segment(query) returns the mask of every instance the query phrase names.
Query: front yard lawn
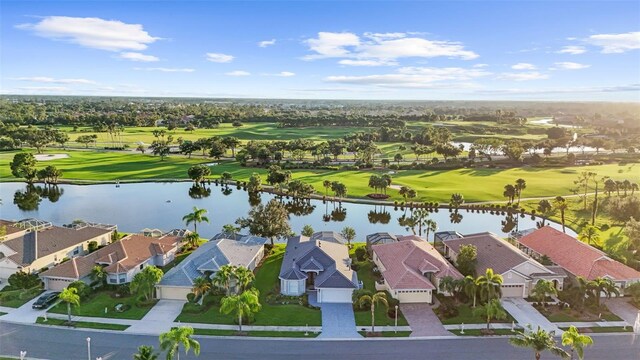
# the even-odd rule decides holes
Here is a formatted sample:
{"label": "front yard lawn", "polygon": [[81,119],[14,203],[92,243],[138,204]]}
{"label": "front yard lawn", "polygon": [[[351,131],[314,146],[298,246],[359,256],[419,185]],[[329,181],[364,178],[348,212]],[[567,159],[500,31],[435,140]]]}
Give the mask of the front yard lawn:
{"label": "front yard lawn", "polygon": [[[473,315],[473,308],[469,305],[460,303],[456,305],[458,311],[458,315],[454,317],[446,318],[436,309],[434,311],[441,321],[443,325],[460,324],[486,324],[486,319],[482,317]],[[512,316],[507,312],[507,318],[504,320],[492,320],[492,323],[510,323],[514,320]]]}
{"label": "front yard lawn", "polygon": [[[136,303],[136,296],[115,297],[115,292],[106,290],[98,290],[86,299],[81,299],[79,307],[72,306],[72,315],[80,316],[112,318],[127,319],[132,319],[137,320],[142,319],[155,303],[155,300],[148,306],[138,306]],[[63,314],[67,314],[67,303],[59,302],[48,311],[52,313]],[[116,312],[114,307],[118,304],[122,304],[128,309],[122,312]],[[107,307],[107,313],[104,312]]]}
{"label": "front yard lawn", "polygon": [[6,286],[0,293],[0,306],[15,308],[19,308],[20,307],[42,293],[44,290],[38,287],[30,289],[11,290]]}
{"label": "front yard lawn", "polygon": [[[71,327],[82,328],[99,329],[110,330],[123,331],[127,329],[130,325],[113,324],[103,323],[87,322],[83,322],[73,322]],[[48,318],[46,322],[43,317],[39,317],[36,321],[37,324],[49,325],[62,326],[67,326],[67,320]]]}
{"label": "front yard lawn", "polygon": [[[581,311],[565,308],[561,309],[557,306],[553,305],[549,305],[545,307],[539,306],[534,306],[537,310],[551,322],[576,322],[599,321],[621,321],[622,319],[609,311],[606,305],[601,305],[601,310],[594,310],[587,308]],[[601,313],[601,319],[599,316]]]}
{"label": "front yard lawn", "polygon": [[[309,333],[301,332],[273,331],[249,331],[243,336],[252,337],[268,337],[291,338],[313,338],[317,337],[320,333],[307,332]],[[194,328],[194,335],[217,336],[239,336],[237,330],[204,329]]]}
{"label": "front yard lawn", "polygon": [[[598,327],[578,328],[578,329],[580,333],[608,333],[629,332],[633,332],[633,328],[631,327],[612,326],[608,326],[606,327]],[[563,330],[568,330],[568,328],[564,327],[559,328]]]}
{"label": "front yard lawn", "polygon": [[358,333],[364,337],[369,337],[373,338],[380,337],[408,337],[410,336],[412,332],[410,331],[400,331],[396,332],[390,331],[378,332],[373,336],[367,336],[368,332],[366,331],[358,331]]}
{"label": "front yard lawn", "polygon": [[[278,276],[283,259],[285,248],[285,244],[276,244],[269,255],[265,258],[261,266],[256,269],[254,287],[260,291],[260,301],[262,308],[255,316],[254,321],[250,325],[289,326],[321,326],[321,310],[309,308],[298,304],[291,304],[280,305],[267,303],[267,294],[278,292],[279,282]],[[235,316],[221,314],[219,310],[219,301],[211,301],[207,306],[201,307],[202,311],[198,311],[199,305],[191,304],[185,304],[182,313],[178,316],[177,321],[195,323],[228,324],[235,324]]]}
{"label": "front yard lawn", "polygon": [[464,330],[464,334],[462,334],[460,330],[451,330],[449,331],[458,336],[488,336],[509,335],[514,335],[514,332],[509,329],[492,329],[493,334],[489,335],[485,335],[482,331],[484,330],[480,329],[467,329],[469,330]]}

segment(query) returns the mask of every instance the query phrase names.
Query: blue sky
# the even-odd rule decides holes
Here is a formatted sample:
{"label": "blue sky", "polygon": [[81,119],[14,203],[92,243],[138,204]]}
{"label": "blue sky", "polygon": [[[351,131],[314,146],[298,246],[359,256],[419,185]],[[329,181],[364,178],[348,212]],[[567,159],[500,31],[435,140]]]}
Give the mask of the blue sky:
{"label": "blue sky", "polygon": [[2,93],[22,94],[176,96],[294,98],[458,100],[464,99],[640,101],[640,2],[550,1],[531,2],[429,1],[364,2],[268,2],[200,2],[12,1],[2,1],[1,21],[0,88]]}

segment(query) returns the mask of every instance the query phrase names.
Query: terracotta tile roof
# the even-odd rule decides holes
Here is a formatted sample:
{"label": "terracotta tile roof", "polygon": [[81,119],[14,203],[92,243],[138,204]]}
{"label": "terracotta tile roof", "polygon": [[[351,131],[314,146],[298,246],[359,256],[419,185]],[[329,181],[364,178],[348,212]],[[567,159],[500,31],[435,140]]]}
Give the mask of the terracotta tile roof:
{"label": "terracotta tile roof", "polygon": [[640,279],[640,273],[632,268],[610,258],[603,252],[564,233],[550,227],[546,226],[524,236],[518,240],[522,245],[542,255],[546,255],[551,261],[567,270],[569,272],[576,276],[581,276],[589,280],[593,280],[597,277],[609,277],[615,280],[621,280]]}
{"label": "terracotta tile roof", "polygon": [[156,238],[139,235],[129,235],[119,241],[108,245],[90,254],[80,257],[76,257],[64,263],[58,265],[41,273],[40,277],[57,277],[79,279],[89,275],[94,266],[99,264],[106,265],[104,270],[110,273],[119,273],[126,272],[133,268],[138,266],[152,257],[156,255],[163,254],[168,250],[176,247],[180,238],[171,236],[167,236],[160,238]]}
{"label": "terracotta tile roof", "polygon": [[392,289],[435,289],[435,287],[423,273],[428,272],[433,272],[437,278],[448,276],[458,279],[463,277],[432,245],[422,239],[418,240],[412,240],[406,239],[398,242],[385,244],[374,245],[372,248],[374,253],[380,261],[385,269],[382,275]]}
{"label": "terracotta tile roof", "polygon": [[442,243],[458,254],[462,245],[476,245],[477,253],[476,274],[484,274],[488,268],[492,269],[498,274],[502,274],[528,260],[530,258],[516,247],[498,237],[495,234],[488,232],[466,235],[463,238],[446,240]]}

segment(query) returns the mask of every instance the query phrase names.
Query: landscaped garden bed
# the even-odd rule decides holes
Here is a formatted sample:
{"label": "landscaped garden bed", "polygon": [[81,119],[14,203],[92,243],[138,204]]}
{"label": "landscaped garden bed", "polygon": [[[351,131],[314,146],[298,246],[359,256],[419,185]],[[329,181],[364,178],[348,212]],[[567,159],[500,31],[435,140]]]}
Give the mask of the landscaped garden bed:
{"label": "landscaped garden bed", "polygon": [[[449,299],[442,301],[440,307],[433,310],[441,321],[443,325],[464,324],[481,324],[486,323],[486,318],[473,314],[474,309],[469,305],[455,301],[454,299]],[[448,314],[443,311],[443,303],[446,301],[452,301],[454,305],[450,305],[457,309],[457,315],[451,316],[452,312]],[[514,319],[507,311],[507,318],[503,320],[492,320],[492,323],[510,323],[514,321]]]}
{"label": "landscaped garden bed", "polygon": [[581,310],[577,310],[566,306],[552,305],[543,306],[538,304],[534,304],[534,307],[551,322],[580,322],[603,321],[621,321],[622,319],[609,311],[605,304],[598,309],[587,307]]}

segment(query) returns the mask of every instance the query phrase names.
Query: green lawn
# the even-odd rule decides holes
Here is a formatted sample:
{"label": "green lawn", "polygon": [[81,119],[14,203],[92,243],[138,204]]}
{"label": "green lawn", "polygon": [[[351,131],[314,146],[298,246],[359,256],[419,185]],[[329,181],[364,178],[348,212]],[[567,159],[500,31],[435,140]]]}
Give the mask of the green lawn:
{"label": "green lawn", "polygon": [[0,306],[15,308],[19,308],[20,307],[45,291],[40,288],[33,288],[35,289],[19,290],[8,290],[0,291]]}
{"label": "green lawn", "polygon": [[[256,278],[254,286],[260,291],[260,303],[263,305],[261,311],[255,315],[255,321],[250,325],[291,326],[317,326],[321,325],[321,315],[320,310],[308,308],[297,304],[277,305],[271,305],[266,302],[266,295],[275,288],[279,281],[278,276],[283,258],[285,248],[285,244],[276,244],[273,249],[272,253],[266,258],[261,266],[256,270]],[[202,313],[188,310],[195,310],[198,305],[186,304],[182,313],[178,316],[177,321],[195,323],[235,324],[235,318],[230,315],[224,315],[220,313],[218,305],[212,305]]]}
{"label": "green lawn", "polygon": [[[538,311],[550,321],[553,322],[570,322],[601,321],[621,321],[622,319],[612,313],[607,309],[593,311],[587,310],[578,311],[570,309],[565,309],[561,310],[554,306],[548,306],[544,308],[537,307]],[[602,317],[598,318],[601,313]]]}
{"label": "green lawn", "polygon": [[[440,319],[443,325],[462,324],[486,324],[486,319],[482,317],[473,315],[473,310],[470,305],[464,304],[459,304],[457,307],[459,314],[455,317],[450,318],[446,318],[441,317],[439,313],[435,311],[436,314]],[[492,320],[492,323],[510,323],[515,320],[513,318],[507,311],[507,318],[504,320]]]}
{"label": "green lawn", "polygon": [[508,335],[514,335],[514,331],[513,333],[510,329],[492,329],[493,333],[492,335],[484,335],[481,331],[483,330],[477,329],[467,329],[469,330],[464,330],[464,334],[462,334],[460,330],[451,330],[450,332],[458,336],[487,336]]}
{"label": "green lawn", "polygon": [[[83,322],[73,322],[73,327],[80,328],[100,329],[107,330],[125,331],[130,325],[112,324],[103,323],[87,322]],[[38,324],[49,325],[64,326],[68,326],[66,320],[48,318],[46,322],[43,317],[39,317],[36,322]]]}
{"label": "green lawn", "polygon": [[[112,297],[112,292],[106,291],[98,291],[86,299],[82,299],[79,307],[72,307],[72,315],[81,316],[126,319],[132,319],[137,320],[142,319],[151,308],[151,306],[147,307],[140,307],[136,306],[135,296],[130,296],[118,298]],[[67,304],[60,302],[48,311],[52,313],[63,314],[67,314]],[[115,312],[114,306],[120,303],[131,307],[123,312]],[[105,314],[106,307],[109,310]]]}
{"label": "green lawn", "polygon": [[[633,328],[629,326],[630,327],[612,326],[608,326],[606,327],[598,327],[582,328],[578,328],[579,332],[582,333],[610,333],[629,332],[633,332]],[[563,330],[568,330],[568,328],[564,327],[559,328]]]}
{"label": "green lawn", "polygon": [[[303,332],[272,331],[249,331],[243,336],[252,337],[268,337],[291,338],[314,338],[320,334],[311,332],[307,333]],[[237,336],[238,331],[236,330],[203,329],[195,328],[194,333],[195,335],[216,336]]]}
{"label": "green lawn", "polygon": [[[375,335],[377,336],[372,336],[372,338],[381,337],[386,337],[384,338],[393,337],[408,337],[410,336],[412,332],[410,331],[400,331],[396,332],[390,331],[383,331],[385,332],[380,332]],[[364,337],[368,337],[366,331],[359,331],[358,333]]]}

